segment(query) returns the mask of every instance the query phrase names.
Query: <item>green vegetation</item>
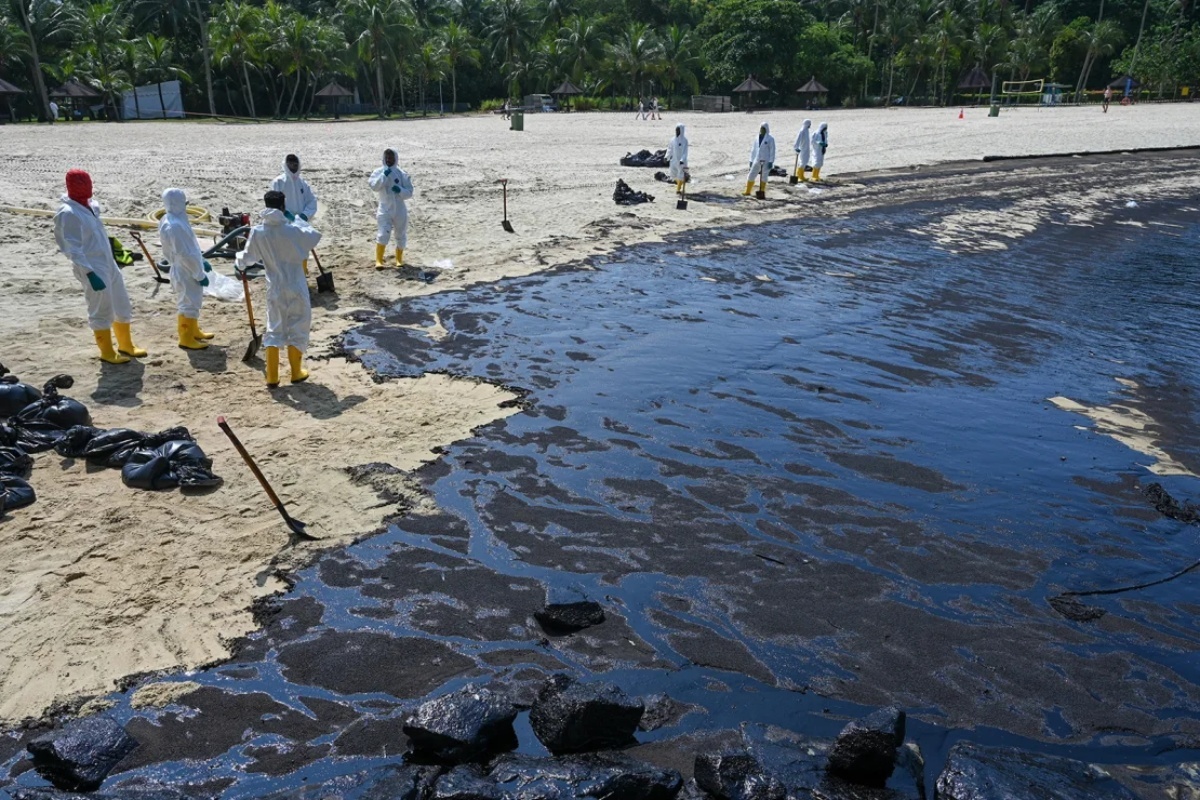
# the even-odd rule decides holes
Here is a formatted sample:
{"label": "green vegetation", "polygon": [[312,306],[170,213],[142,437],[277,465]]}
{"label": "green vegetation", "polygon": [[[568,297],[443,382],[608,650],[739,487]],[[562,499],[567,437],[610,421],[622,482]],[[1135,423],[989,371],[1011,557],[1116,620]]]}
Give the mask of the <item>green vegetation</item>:
{"label": "green vegetation", "polygon": [[954,103],[962,76],[976,68],[1001,80],[1047,79],[1066,85],[1077,100],[1127,73],[1139,79],[1144,96],[1177,98],[1181,87],[1200,84],[1200,3],[1193,0],[0,0],[0,77],[24,89],[17,108],[45,117],[50,89],[71,78],[93,87],[110,106],[132,85],[180,79],[188,110],[263,118],[304,117],[320,107],[315,93],[333,80],[358,96],[353,112],[387,116],[489,106],[488,100],[549,91],[568,78],[585,93],[572,104],[580,108],[624,108],[641,96],[658,95],[665,104],[682,104],[691,93],[725,94],[751,74],[771,90],[755,95],[755,103],[795,107],[807,100],[794,91],[812,76],[829,88],[826,105],[941,104]]}

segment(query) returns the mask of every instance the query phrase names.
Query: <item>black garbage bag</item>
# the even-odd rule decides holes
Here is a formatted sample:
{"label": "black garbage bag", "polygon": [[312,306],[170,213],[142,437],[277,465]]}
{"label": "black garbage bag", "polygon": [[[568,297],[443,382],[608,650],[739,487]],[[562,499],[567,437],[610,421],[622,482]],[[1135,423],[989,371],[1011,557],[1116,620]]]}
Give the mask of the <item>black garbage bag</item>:
{"label": "black garbage bag", "polygon": [[54,450],[61,456],[65,458],[79,458],[84,456],[87,447],[96,435],[104,431],[85,425],[76,425],[67,430],[54,446]]}
{"label": "black garbage bag", "polygon": [[155,447],[139,448],[132,453],[122,469],[122,480],[128,487],[149,490],[167,489],[176,487],[195,488],[219,485],[222,480],[211,472],[212,462],[195,441],[189,438],[168,441]]}
{"label": "black garbage bag", "polygon": [[27,479],[31,472],[33,460],[25,451],[18,447],[12,446],[0,446],[0,475],[8,475]]}
{"label": "black garbage bag", "polygon": [[618,179],[617,183],[613,196],[614,201],[619,205],[634,205],[654,201],[654,197],[644,192],[638,192],[633,190],[622,180]]}
{"label": "black garbage bag", "polygon": [[44,420],[37,419],[24,422],[18,421],[14,418],[10,427],[15,433],[14,445],[29,453],[38,453],[51,450],[66,432],[54,423]]}
{"label": "black garbage bag", "polygon": [[0,364],[0,419],[11,417],[27,406],[41,397],[41,392],[31,385],[20,382],[17,376],[10,374],[9,370],[2,364]]}
{"label": "black garbage bag", "polygon": [[15,510],[26,507],[34,503],[36,499],[36,495],[31,485],[25,479],[10,475],[0,474],[0,513]]}
{"label": "black garbage bag", "polygon": [[117,428],[98,432],[86,445],[83,455],[90,463],[116,468],[122,467],[130,454],[140,446],[148,434],[130,429]]}
{"label": "black garbage bag", "polygon": [[769,175],[773,177],[781,177],[785,178],[790,177],[788,172],[783,168],[779,166],[775,166],[770,169]]}
{"label": "black garbage bag", "polygon": [[659,168],[669,166],[669,160],[666,149],[653,152],[644,149],[635,154],[629,153],[620,159],[620,165],[630,167],[640,167]]}
{"label": "black garbage bag", "polygon": [[58,390],[73,387],[73,378],[68,375],[57,375],[44,385],[41,397],[28,405],[11,418],[14,424],[21,425],[34,420],[42,420],[53,424],[62,430],[78,425],[90,425],[91,421],[90,414],[85,406],[72,398],[61,396]]}

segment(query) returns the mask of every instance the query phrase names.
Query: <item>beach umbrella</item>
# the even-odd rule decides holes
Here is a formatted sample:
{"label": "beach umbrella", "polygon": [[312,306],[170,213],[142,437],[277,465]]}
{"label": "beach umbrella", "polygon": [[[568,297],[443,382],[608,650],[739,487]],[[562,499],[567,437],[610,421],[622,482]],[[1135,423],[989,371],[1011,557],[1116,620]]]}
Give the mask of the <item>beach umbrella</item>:
{"label": "beach umbrella", "polygon": [[976,66],[959,81],[958,86],[959,89],[972,90],[980,90],[990,88],[992,81],[991,77],[980,67]]}
{"label": "beach umbrella", "polygon": [[748,76],[748,78],[736,87],[733,91],[734,93],[745,94],[749,95],[747,102],[748,107],[746,111],[750,111],[753,107],[753,93],[757,91],[769,91],[768,87],[755,80],[752,76]]}
{"label": "beach umbrella", "polygon": [[13,112],[12,103],[16,95],[24,93],[24,90],[0,78],[0,97],[4,97],[9,109],[9,117],[12,121],[16,121],[15,116]]}
{"label": "beach umbrella", "polygon": [[338,106],[342,97],[353,97],[353,92],[341,87],[336,81],[332,81],[313,95],[321,99],[323,103],[332,103],[334,107],[335,118],[338,116]]}
{"label": "beach umbrella", "polygon": [[806,94],[823,94],[828,92],[828,89],[816,80],[814,76],[805,84],[797,90],[797,93]]}
{"label": "beach umbrella", "polygon": [[1132,88],[1139,88],[1141,84],[1139,81],[1127,75],[1118,78],[1109,84],[1109,87],[1115,89],[1125,89],[1128,84]]}
{"label": "beach umbrella", "polygon": [[91,100],[98,99],[102,97],[101,93],[93,88],[81,83],[75,79],[71,79],[49,93],[51,98],[73,100]]}
{"label": "beach umbrella", "polygon": [[556,98],[563,97],[568,97],[583,94],[583,91],[577,87],[568,79],[564,81],[561,85],[551,92]]}

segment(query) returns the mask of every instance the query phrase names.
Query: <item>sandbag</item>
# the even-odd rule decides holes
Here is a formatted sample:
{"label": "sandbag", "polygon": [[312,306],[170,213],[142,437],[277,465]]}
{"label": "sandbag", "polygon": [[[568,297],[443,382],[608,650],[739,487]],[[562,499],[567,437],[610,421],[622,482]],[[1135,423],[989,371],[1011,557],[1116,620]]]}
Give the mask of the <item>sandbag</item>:
{"label": "sandbag", "polygon": [[0,475],[8,475],[23,478],[30,476],[33,460],[25,451],[18,447],[12,446],[0,446]]}
{"label": "sandbag", "polygon": [[630,167],[648,167],[652,168],[663,167],[667,167],[671,164],[665,149],[652,152],[644,149],[635,154],[629,153],[620,159],[620,165]]}
{"label": "sandbag", "polygon": [[[212,462],[195,441],[189,438],[168,441],[155,447],[139,448],[131,454],[122,469],[122,480],[128,487],[149,490],[169,489],[178,486],[185,488],[196,488],[219,485],[222,481],[211,472]],[[187,433],[185,428],[176,429]]]}
{"label": "sandbag", "polygon": [[34,503],[36,499],[36,495],[31,485],[25,480],[16,476],[0,474],[0,513],[14,510],[26,507]]}
{"label": "sandbag", "polygon": [[67,430],[54,446],[56,453],[65,458],[79,458],[84,456],[87,447],[94,437],[104,431],[85,425],[76,425]]}
{"label": "sandbag", "polygon": [[613,196],[614,201],[620,205],[634,205],[654,201],[654,197],[644,192],[638,192],[633,190],[622,180],[618,179]]}
{"label": "sandbag", "polygon": [[41,398],[41,392],[34,387],[16,380],[14,376],[0,377],[0,418],[7,418],[15,415],[27,406]]}

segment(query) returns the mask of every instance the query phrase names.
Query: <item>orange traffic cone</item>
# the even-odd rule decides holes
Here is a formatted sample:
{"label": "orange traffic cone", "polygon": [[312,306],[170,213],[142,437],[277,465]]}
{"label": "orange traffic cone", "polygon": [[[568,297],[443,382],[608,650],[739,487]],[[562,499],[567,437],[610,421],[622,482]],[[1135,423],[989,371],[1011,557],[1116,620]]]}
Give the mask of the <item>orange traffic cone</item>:
{"label": "orange traffic cone", "polygon": [[962,120],[965,118],[964,115],[964,111],[961,107],[960,109],[960,113],[958,117],[958,119]]}

